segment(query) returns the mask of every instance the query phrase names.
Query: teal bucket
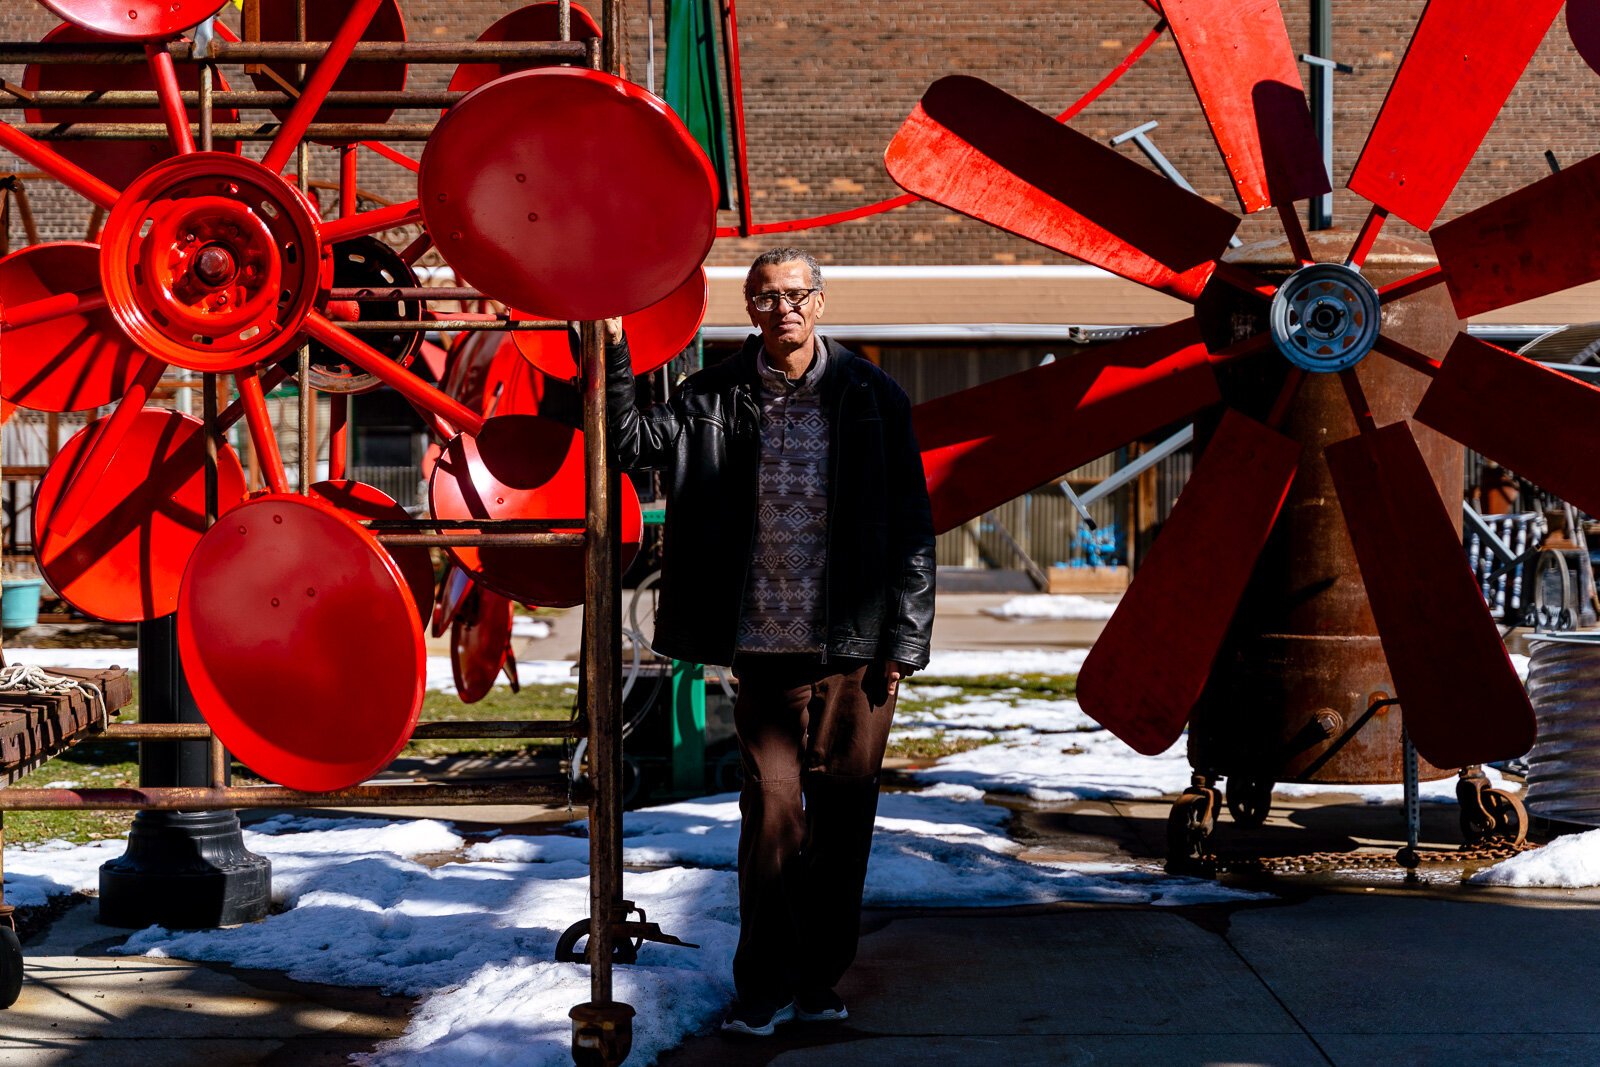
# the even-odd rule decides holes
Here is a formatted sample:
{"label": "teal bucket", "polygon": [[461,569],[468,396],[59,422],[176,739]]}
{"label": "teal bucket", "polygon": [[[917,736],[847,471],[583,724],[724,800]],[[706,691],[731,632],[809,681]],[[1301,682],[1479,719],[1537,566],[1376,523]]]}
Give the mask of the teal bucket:
{"label": "teal bucket", "polygon": [[37,624],[43,581],[39,579],[7,579],[0,588],[0,627],[7,629],[23,629]]}

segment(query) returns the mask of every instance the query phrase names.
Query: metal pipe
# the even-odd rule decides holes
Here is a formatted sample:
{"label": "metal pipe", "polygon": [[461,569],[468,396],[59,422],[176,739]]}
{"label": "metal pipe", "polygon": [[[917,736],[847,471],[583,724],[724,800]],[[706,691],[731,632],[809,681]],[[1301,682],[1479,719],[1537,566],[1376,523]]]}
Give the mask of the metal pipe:
{"label": "metal pipe", "polygon": [[298,351],[297,380],[298,384],[296,437],[297,449],[297,490],[302,495],[309,495],[315,463],[314,430],[315,392],[311,385],[311,350],[309,344],[303,344]]}
{"label": "metal pipe", "polygon": [[740,234],[745,236],[751,235],[753,224],[753,209],[750,199],[750,188],[744,105],[735,0],[721,0],[725,71],[733,117],[734,157],[739,198]]}
{"label": "metal pipe", "polygon": [[200,151],[212,151],[214,143],[214,110],[217,105],[214,84],[214,67],[207,62],[201,66],[199,72],[199,90],[196,96],[199,110],[198,135]]}
{"label": "metal pipe", "polygon": [[[5,125],[37,143],[61,141],[159,141],[169,139],[168,127],[163,123],[106,123],[88,120],[77,123],[18,123]],[[393,122],[386,124],[335,122],[313,123],[306,126],[303,135],[310,140],[367,140],[382,136],[390,141],[423,142],[431,136],[436,124],[432,121],[409,123]],[[283,125],[273,122],[253,123],[213,123],[213,136],[243,142],[275,142],[284,130]],[[65,170],[57,162],[25,154],[8,142],[5,147],[62,181],[57,170]],[[190,124],[191,133],[198,133],[198,124]],[[116,199],[113,194],[105,206]]]}
{"label": "metal pipe", "polygon": [[[529,60],[581,60],[587,53],[583,42],[370,42],[360,41],[350,51],[349,62],[461,64]],[[298,42],[286,41],[230,42],[214,38],[202,55],[191,42],[172,42],[169,51],[176,62],[238,63],[311,62],[324,57],[333,42]],[[46,43],[0,43],[0,65],[52,64],[134,64],[146,62],[141,45],[130,43]]]}
{"label": "metal pipe", "polygon": [[[29,100],[0,96],[0,109],[148,109],[160,106],[158,94],[149,90],[53,90],[35,92]],[[459,91],[433,92],[401,90],[397,91],[332,91],[324,100],[324,107],[344,107],[445,108],[460,100],[467,93]],[[291,106],[298,97],[281,90],[226,90],[213,92],[214,106],[224,108],[275,108]],[[178,92],[178,98],[187,107],[197,107],[201,93],[188,90]]]}
{"label": "metal pipe", "polygon": [[434,319],[430,320],[365,320],[340,323],[338,327],[352,333],[369,332],[385,333],[390,332],[524,332],[567,328],[567,323],[540,320],[474,319]]}
{"label": "metal pipe", "polygon": [[[364,524],[369,531],[412,532],[422,530],[479,530],[483,525],[484,520],[468,519],[383,519],[369,520]],[[524,532],[582,528],[586,519],[557,517],[545,519],[504,519],[494,521],[494,528],[498,530]]]}
{"label": "metal pipe", "polygon": [[329,475],[330,480],[343,480],[346,475],[349,448],[348,437],[350,398],[348,394],[336,393],[330,396]]}
{"label": "metal pipe", "polygon": [[591,867],[591,932],[588,942],[588,960],[591,970],[591,1004],[604,1006],[612,1002],[612,955],[622,898],[621,701],[618,650],[621,623],[618,590],[620,583],[618,544],[620,491],[610,453],[605,414],[606,377],[601,323],[587,322],[581,325],[581,363],[588,526],[585,581],[585,643],[583,663],[589,730],[589,773],[594,795],[590,815]]}
{"label": "metal pipe", "polygon": [[[434,287],[419,286],[386,288],[370,287],[348,288],[332,288],[329,299],[383,302],[402,300],[443,300],[474,301],[486,298],[482,292],[473,287]],[[567,322],[553,322],[552,328],[566,328]]]}
{"label": "metal pipe", "polygon": [[0,810],[198,811],[228,809],[400,806],[438,805],[445,806],[510,803],[566,804],[569,786],[565,781],[539,782],[364,784],[333,792],[308,793],[281,786],[191,787],[155,787],[108,789],[0,789]]}
{"label": "metal pipe", "polygon": [[173,60],[164,43],[154,42],[145,45],[146,55],[171,141],[177,154],[190,154],[196,150],[187,115],[179,90]]}
{"label": "metal pipe", "polygon": [[484,420],[483,416],[395,364],[381,353],[367,345],[314,310],[305,319],[305,329],[311,337],[351,360],[355,364],[393,388],[415,406],[421,407],[461,429],[475,434],[481,432]]}
{"label": "metal pipe", "polygon": [[[440,720],[418,723],[411,734],[413,739],[560,738],[582,736],[587,727],[579,721],[505,720]],[[211,727],[203,723],[115,723],[107,725],[102,732],[85,734],[79,739],[79,743],[147,741],[207,740],[216,737]]]}
{"label": "metal pipe", "polygon": [[333,244],[343,241],[380,232],[391,228],[421,220],[420,205],[416,199],[386,206],[321,223],[319,227],[319,234],[324,244]]}
{"label": "metal pipe", "polygon": [[497,547],[576,547],[585,544],[585,535],[581,533],[566,534],[548,533],[501,533],[491,528],[475,533],[447,534],[376,534],[377,540],[383,545],[432,547],[491,545]]}
{"label": "metal pipe", "polygon": [[[120,191],[25,133],[23,128],[0,121],[0,146],[41,170],[98,206],[109,210],[120,197]],[[166,128],[160,124],[152,124],[163,132]]]}
{"label": "metal pipe", "polygon": [[294,149],[306,135],[307,127],[349,59],[352,51],[375,14],[383,0],[353,0],[339,29],[327,46],[314,71],[262,160],[263,166],[275,173],[280,173],[287,164]]}
{"label": "metal pipe", "polygon": [[273,493],[285,493],[289,492],[286,476],[273,425],[266,407],[262,382],[252,374],[242,371],[234,374],[251,440],[260,459],[265,483]]}

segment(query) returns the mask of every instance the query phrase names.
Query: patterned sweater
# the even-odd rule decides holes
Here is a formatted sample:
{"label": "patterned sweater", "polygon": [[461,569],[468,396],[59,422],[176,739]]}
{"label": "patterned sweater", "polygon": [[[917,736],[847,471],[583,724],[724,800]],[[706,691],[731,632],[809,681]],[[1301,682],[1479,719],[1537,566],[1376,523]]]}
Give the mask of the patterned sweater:
{"label": "patterned sweater", "polygon": [[743,652],[775,653],[818,652],[825,646],[823,580],[827,557],[829,425],[819,397],[828,354],[819,342],[813,362],[797,382],[790,383],[781,371],[769,365],[764,351],[758,359],[762,421],[757,513],[753,555],[738,632],[737,649]]}

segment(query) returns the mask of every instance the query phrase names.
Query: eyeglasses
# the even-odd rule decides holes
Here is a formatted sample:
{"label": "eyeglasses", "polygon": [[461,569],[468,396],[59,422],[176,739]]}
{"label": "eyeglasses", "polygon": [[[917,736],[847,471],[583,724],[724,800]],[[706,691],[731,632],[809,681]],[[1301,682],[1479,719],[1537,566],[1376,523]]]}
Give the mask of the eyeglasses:
{"label": "eyeglasses", "polygon": [[749,297],[752,306],[759,312],[771,312],[779,306],[780,300],[797,310],[805,306],[813,294],[821,290],[815,288],[789,290],[784,292],[765,292]]}

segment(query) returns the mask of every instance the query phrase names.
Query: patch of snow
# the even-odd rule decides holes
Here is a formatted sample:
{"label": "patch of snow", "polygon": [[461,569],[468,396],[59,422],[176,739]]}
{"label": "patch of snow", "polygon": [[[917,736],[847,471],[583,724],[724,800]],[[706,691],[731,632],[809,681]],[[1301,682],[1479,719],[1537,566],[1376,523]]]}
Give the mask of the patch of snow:
{"label": "patch of snow", "polygon": [[25,664],[46,667],[52,666],[79,669],[106,669],[114,667],[138,668],[138,648],[39,648],[6,646],[5,651],[6,662],[11,665]]}
{"label": "patch of snow", "polygon": [[552,626],[548,619],[531,616],[518,613],[513,616],[511,636],[520,638],[537,639],[544,639],[549,637],[552,631]]}
{"label": "patch of snow", "polygon": [[1014,597],[997,606],[982,609],[983,613],[994,617],[1014,619],[1076,620],[1105,620],[1110,618],[1117,606],[1117,601],[1098,600],[1076,594],[1033,594]]}
{"label": "patch of snow", "polygon": [[[517,666],[519,681],[523,684],[567,684],[576,685],[575,662],[570,660],[519,660]],[[431,656],[427,657],[426,676],[426,689],[453,694],[456,690],[450,656]],[[508,684],[503,673],[496,678],[495,686]]]}
{"label": "patch of snow", "polygon": [[1551,887],[1574,888],[1600,886],[1600,828],[1583,833],[1559,837],[1538,849],[1521,853],[1474,874],[1470,880],[1475,883],[1519,887]]}
{"label": "patch of snow", "polygon": [[[275,896],[284,910],[261,922],[224,930],[175,932],[153,927],[134,934],[119,951],[284,970],[295,980],[372,986],[423,998],[403,1035],[357,1061],[375,1067],[512,1064],[533,1067],[570,1063],[568,1008],[588,998],[587,968],[551,961],[557,937],[588,908],[587,843],[582,822],[546,836],[503,835],[470,847],[445,823],[281,815],[246,828],[246,845],[273,862]],[[730,794],[627,813],[624,830],[628,863],[658,866],[627,875],[628,895],[667,930],[703,947],[693,951],[646,943],[637,966],[617,970],[617,997],[637,1007],[634,1055],[645,1063],[715,1023],[732,995],[729,970],[737,936],[738,799]],[[918,792],[883,795],[865,896],[869,905],[1000,905],[1059,900],[1171,904],[1260,897],[1199,881],[1105,864],[1031,864],[1016,858],[1021,848],[1004,833],[1010,814],[968,785],[945,783]],[[54,892],[93,888],[98,866],[126,846],[120,841],[77,847],[57,845],[6,853],[8,891],[23,896],[48,874]]]}

